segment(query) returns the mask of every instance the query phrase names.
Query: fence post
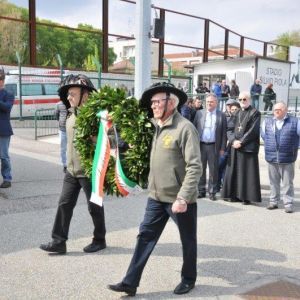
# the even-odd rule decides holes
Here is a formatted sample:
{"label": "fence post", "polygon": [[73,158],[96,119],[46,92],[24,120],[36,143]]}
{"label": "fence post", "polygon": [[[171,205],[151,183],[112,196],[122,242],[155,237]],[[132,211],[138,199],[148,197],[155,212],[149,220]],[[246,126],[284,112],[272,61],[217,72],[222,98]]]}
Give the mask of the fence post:
{"label": "fence post", "polygon": [[61,81],[63,78],[63,72],[64,74],[63,70],[63,66],[60,54],[56,54],[56,58],[58,62],[60,69],[60,75]]}
{"label": "fence post", "polygon": [[21,59],[18,51],[16,51],[16,56],[18,63],[19,82],[19,96],[20,118],[18,119],[22,120],[22,101],[23,103],[22,98],[22,82],[21,65]]}
{"label": "fence post", "polygon": [[34,119],[34,123],[35,125],[34,124],[35,128],[35,140],[37,140],[37,113],[38,109],[37,111],[36,109]]}
{"label": "fence post", "polygon": [[92,58],[94,62],[94,63],[96,66],[98,74],[98,87],[100,90],[101,86],[101,78],[102,66],[96,58],[94,55]]}
{"label": "fence post", "polygon": [[189,75],[189,87],[188,90],[189,88],[189,93],[193,94],[193,75]]}
{"label": "fence post", "polygon": [[295,110],[296,113],[298,110],[298,96],[296,96]]}
{"label": "fence post", "polygon": [[170,63],[167,59],[163,58],[164,63],[168,66],[168,82],[171,83],[172,69],[172,67]]}

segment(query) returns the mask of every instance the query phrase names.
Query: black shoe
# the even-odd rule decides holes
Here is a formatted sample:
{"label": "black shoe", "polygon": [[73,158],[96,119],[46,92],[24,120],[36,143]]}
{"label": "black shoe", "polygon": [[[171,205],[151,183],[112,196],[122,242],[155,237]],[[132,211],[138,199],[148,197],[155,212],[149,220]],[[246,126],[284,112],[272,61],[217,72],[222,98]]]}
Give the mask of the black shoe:
{"label": "black shoe", "polygon": [[93,242],[84,248],[83,251],[87,253],[91,253],[99,251],[106,248],[106,243],[105,241],[100,243],[98,242],[93,241]]}
{"label": "black shoe", "polygon": [[66,252],[66,243],[64,242],[57,242],[53,241],[46,244],[42,244],[40,245],[40,249],[44,250],[44,251],[56,253],[63,254],[67,253]]}
{"label": "black shoe", "polygon": [[179,295],[187,293],[195,287],[195,283],[186,283],[182,282],[178,285],[177,286],[174,291],[174,294],[178,294]]}
{"label": "black shoe", "polygon": [[226,201],[230,202],[237,202],[239,201],[235,198],[231,198]]}
{"label": "black shoe", "polygon": [[9,181],[3,181],[3,182],[0,186],[0,188],[7,188],[11,187],[11,182]]}
{"label": "black shoe", "polygon": [[124,292],[129,296],[135,296],[136,294],[136,290],[138,290],[134,287],[131,287],[121,282],[114,285],[108,285],[108,288],[113,291],[118,292]]}
{"label": "black shoe", "polygon": [[209,199],[213,201],[216,201],[217,199],[215,194],[209,194]]}
{"label": "black shoe", "polygon": [[223,200],[227,202],[239,202],[234,198],[224,198]]}
{"label": "black shoe", "polygon": [[67,167],[65,165],[63,168],[63,173],[66,173],[67,169]]}
{"label": "black shoe", "polygon": [[197,199],[198,198],[205,198],[206,197],[206,193],[204,192],[199,192],[198,195]]}
{"label": "black shoe", "polygon": [[245,200],[241,203],[244,205],[251,205],[251,202],[249,200]]}

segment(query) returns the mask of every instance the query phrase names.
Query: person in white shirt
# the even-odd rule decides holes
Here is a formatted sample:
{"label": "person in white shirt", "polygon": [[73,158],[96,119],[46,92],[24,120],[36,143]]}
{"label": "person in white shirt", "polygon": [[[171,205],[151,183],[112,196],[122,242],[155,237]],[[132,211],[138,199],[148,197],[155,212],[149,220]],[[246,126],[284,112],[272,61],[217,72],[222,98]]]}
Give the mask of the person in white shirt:
{"label": "person in white shirt", "polygon": [[208,186],[207,190],[209,195],[209,199],[216,200],[217,187],[218,183],[218,173],[219,157],[223,155],[226,147],[227,137],[226,133],[227,123],[225,114],[217,109],[218,101],[216,94],[208,94],[206,98],[206,109],[198,110],[196,114],[193,122],[198,131],[199,137],[201,157],[203,172],[200,178],[198,189],[198,198],[206,197],[206,169],[208,164],[209,172]]}

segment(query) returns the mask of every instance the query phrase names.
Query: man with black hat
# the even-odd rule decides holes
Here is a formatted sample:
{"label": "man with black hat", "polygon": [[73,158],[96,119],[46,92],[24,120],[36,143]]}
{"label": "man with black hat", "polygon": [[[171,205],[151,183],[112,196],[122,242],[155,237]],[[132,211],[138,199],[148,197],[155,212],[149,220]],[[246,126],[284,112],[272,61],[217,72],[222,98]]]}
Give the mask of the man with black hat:
{"label": "man with black hat", "polygon": [[67,141],[67,169],[64,180],[52,233],[52,241],[46,244],[42,244],[40,248],[45,251],[63,254],[66,253],[66,242],[68,238],[68,233],[71,220],[73,214],[73,210],[77,202],[80,190],[83,189],[87,199],[88,209],[93,221],[94,226],[93,239],[91,243],[82,250],[87,253],[99,251],[106,248],[105,234],[106,234],[104,215],[104,208],[91,202],[90,201],[92,187],[91,180],[85,176],[84,172],[81,166],[79,155],[73,143],[75,136],[75,125],[77,110],[87,101],[89,93],[96,90],[89,78],[84,75],[77,75],[75,76],[71,74],[63,80],[58,91],[60,97],[69,111],[66,123]]}
{"label": "man with black hat", "polygon": [[183,264],[181,272],[181,281],[174,291],[175,295],[187,293],[195,286],[196,276],[197,244],[197,236],[196,232],[197,226],[197,184],[202,171],[198,135],[192,123],[181,116],[177,110],[186,102],[187,96],[183,91],[176,88],[171,83],[157,83],[144,91],[141,100],[141,106],[146,108],[149,113],[149,117],[154,116],[152,120],[155,127],[150,159],[149,188],[149,195],[144,219],[141,224],[134,253],[126,275],[120,283],[107,286],[112,290],[118,292],[124,292],[133,297],[139,285],[143,270],[169,218],[173,219],[178,226],[183,250]]}
{"label": "man with black hat", "polygon": [[5,78],[5,73],[3,67],[0,71],[0,147],[1,169],[1,174],[3,178],[3,182],[0,186],[0,188],[7,188],[11,187],[12,176],[11,173],[11,166],[9,154],[9,147],[11,135],[13,135],[12,127],[10,121],[10,113],[14,103],[14,95],[10,93],[4,88]]}

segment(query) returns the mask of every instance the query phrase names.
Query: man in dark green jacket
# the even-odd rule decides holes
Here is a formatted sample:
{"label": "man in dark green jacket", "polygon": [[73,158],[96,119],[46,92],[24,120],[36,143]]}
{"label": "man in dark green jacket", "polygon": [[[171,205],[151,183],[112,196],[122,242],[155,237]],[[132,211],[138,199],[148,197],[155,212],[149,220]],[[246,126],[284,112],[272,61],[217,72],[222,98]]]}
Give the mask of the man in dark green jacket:
{"label": "man in dark green jacket", "polygon": [[183,264],[181,272],[181,281],[174,290],[175,294],[186,294],[195,286],[196,276],[197,246],[197,236],[196,232],[197,226],[197,184],[202,172],[198,134],[193,124],[180,115],[177,110],[185,103],[187,96],[183,91],[168,83],[157,83],[144,91],[141,100],[141,106],[146,107],[150,115],[154,117],[153,121],[155,128],[155,132],[152,143],[150,162],[149,185],[149,196],[143,222],[141,223],[135,251],[126,275],[120,283],[107,286],[112,290],[118,292],[124,292],[131,296],[135,295],[146,263],[154,248],[169,218],[173,219],[178,226],[183,250]]}
{"label": "man in dark green jacket", "polygon": [[76,205],[80,190],[83,190],[87,199],[88,209],[93,221],[94,227],[92,242],[82,250],[87,253],[96,252],[106,248],[106,242],[105,237],[106,233],[104,212],[104,208],[90,201],[92,186],[90,178],[86,177],[85,173],[81,165],[81,159],[78,152],[75,147],[74,143],[75,137],[75,124],[78,109],[88,100],[88,94],[96,90],[88,77],[82,74],[75,75],[70,74],[62,81],[58,92],[61,99],[65,105],[69,112],[66,122],[67,144],[67,169],[64,178],[63,186],[59,201],[55,219],[52,231],[52,239],[49,243],[41,244],[40,247],[44,251],[63,254],[67,252],[66,242],[68,238],[70,223],[73,215],[73,211]]}

